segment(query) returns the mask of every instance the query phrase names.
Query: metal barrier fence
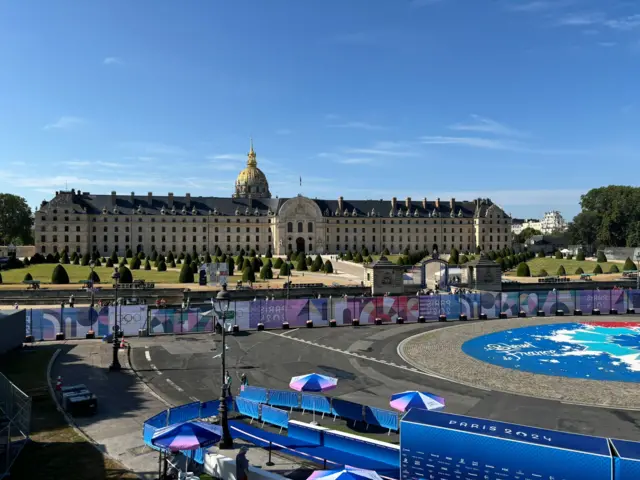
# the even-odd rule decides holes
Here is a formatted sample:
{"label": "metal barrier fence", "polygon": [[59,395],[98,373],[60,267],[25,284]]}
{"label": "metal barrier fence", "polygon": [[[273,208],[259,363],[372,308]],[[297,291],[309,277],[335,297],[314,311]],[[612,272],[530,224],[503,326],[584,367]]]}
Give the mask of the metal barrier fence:
{"label": "metal barrier fence", "polygon": [[23,392],[11,382],[2,374],[0,374],[0,479],[9,474],[9,470],[29,438],[31,413],[31,398]]}
{"label": "metal barrier fence", "polygon": [[[291,327],[304,327],[309,321],[315,326],[328,326],[333,319],[336,325],[351,325],[357,320],[360,325],[374,324],[378,318],[382,323],[417,322],[423,317],[424,321],[457,320],[463,315],[469,319],[543,315],[550,316],[561,312],[565,315],[580,315],[640,312],[640,290],[575,290],[536,292],[494,292],[417,296],[272,300],[232,301],[227,316],[227,325],[237,325],[240,330],[281,328],[285,322]],[[26,333],[36,340],[53,340],[58,332],[64,333],[66,338],[83,338],[92,330],[99,338],[112,332],[117,312],[118,324],[127,336],[136,335],[141,331],[146,335],[214,332],[219,313],[208,306],[188,309],[154,308],[135,306],[104,307],[99,309],[81,308],[31,309],[27,311]]]}

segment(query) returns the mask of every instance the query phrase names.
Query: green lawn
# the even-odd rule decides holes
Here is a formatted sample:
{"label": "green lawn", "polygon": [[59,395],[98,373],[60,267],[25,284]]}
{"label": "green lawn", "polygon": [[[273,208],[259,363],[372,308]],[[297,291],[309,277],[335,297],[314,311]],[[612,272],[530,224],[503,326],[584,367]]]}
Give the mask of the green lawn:
{"label": "green lawn", "polygon": [[[560,265],[564,266],[567,275],[574,275],[577,268],[582,268],[586,274],[591,274],[598,263],[593,261],[583,261],[563,259],[558,259],[546,257],[544,258],[535,258],[527,261],[531,272],[532,276],[538,276],[540,271],[544,268],[550,276],[555,276]],[[616,265],[622,273],[624,262],[607,262],[600,264],[604,274],[608,273],[612,265]],[[507,275],[515,275],[515,266],[512,271],[508,272]]]}
{"label": "green lawn", "polygon": [[[3,284],[16,283],[21,283],[27,272],[31,274],[34,280],[38,280],[44,283],[50,283],[52,272],[56,264],[39,264],[28,266],[24,268],[1,271]],[[152,269],[147,271],[142,268],[139,270],[132,270],[134,280],[138,279],[142,279],[146,281],[158,283],[178,283],[179,271],[173,271],[159,272],[154,268],[152,262]],[[83,280],[87,280],[90,273],[90,268],[86,266],[69,264],[63,265],[68,274],[71,283],[79,283]],[[102,284],[112,283],[111,276],[114,268],[104,267],[96,267],[95,271],[99,276]]]}
{"label": "green lawn", "polygon": [[104,456],[67,424],[63,417],[57,410],[54,402],[49,395],[46,378],[46,369],[49,360],[55,351],[55,347],[40,346],[35,348],[17,350],[0,357],[0,371],[32,398],[31,441],[26,445],[14,464],[11,473],[11,478],[38,479],[99,480],[134,479],[138,477],[113,460]]}

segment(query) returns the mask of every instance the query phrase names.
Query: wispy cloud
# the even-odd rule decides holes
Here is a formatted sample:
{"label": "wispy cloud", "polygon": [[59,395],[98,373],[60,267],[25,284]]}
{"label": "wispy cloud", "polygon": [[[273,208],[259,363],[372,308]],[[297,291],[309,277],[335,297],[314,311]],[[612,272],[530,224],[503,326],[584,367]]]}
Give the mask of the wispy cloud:
{"label": "wispy cloud", "polygon": [[622,31],[631,31],[640,28],[640,14],[636,14],[613,18],[607,17],[603,12],[581,12],[577,13],[571,13],[560,17],[557,21],[557,25],[564,26],[575,26],[579,27],[592,26],[597,26],[606,27],[613,30]]}
{"label": "wispy cloud", "polygon": [[615,19],[610,19],[605,21],[603,24],[613,29],[626,31],[635,29],[640,27],[640,13],[632,15]]}
{"label": "wispy cloud", "polygon": [[125,63],[124,62],[121,58],[117,57],[107,57],[103,59],[103,64],[109,66],[118,65],[122,65]]}
{"label": "wispy cloud", "polygon": [[71,129],[81,125],[85,123],[85,120],[79,117],[71,116],[63,116],[58,118],[55,122],[45,125],[44,128],[46,130],[56,130]]}
{"label": "wispy cloud", "polygon": [[215,160],[213,161],[220,160],[240,161],[244,161],[248,158],[247,157],[246,155],[238,154],[218,154],[214,155],[210,155],[206,157],[209,160]]}
{"label": "wispy cloud", "polygon": [[525,137],[529,134],[517,130],[491,119],[473,114],[471,116],[471,122],[467,123],[458,123],[450,126],[449,129],[460,131],[468,131],[486,133],[495,135],[515,137]]}
{"label": "wispy cloud", "polygon": [[365,122],[357,121],[345,122],[347,123],[329,125],[329,127],[336,128],[364,129],[365,130],[381,130],[385,129],[385,127],[378,125]]}
{"label": "wispy cloud", "polygon": [[374,160],[371,158],[346,158],[336,161],[339,163],[349,165],[358,165],[369,164],[374,163]]}
{"label": "wispy cloud", "polygon": [[66,166],[79,168],[82,167],[98,166],[110,168],[125,168],[128,166],[123,163],[103,161],[99,160],[73,160],[69,161],[61,162]]}
{"label": "wispy cloud", "polygon": [[576,0],[524,0],[518,1],[508,0],[506,7],[509,10],[515,12],[531,13],[546,12],[550,10],[555,10],[563,8],[576,3]]}
{"label": "wispy cloud", "polygon": [[598,44],[600,47],[609,48],[616,46],[618,44],[615,42],[599,42]]}
{"label": "wispy cloud", "polygon": [[349,148],[344,150],[344,153],[348,154],[363,155],[387,156],[390,157],[414,157],[419,156],[417,152],[374,148]]}
{"label": "wispy cloud", "polygon": [[519,148],[514,143],[498,139],[492,139],[477,137],[442,136],[424,136],[419,139],[423,144],[434,145],[455,145],[480,148],[496,150],[516,150]]}
{"label": "wispy cloud", "polygon": [[279,135],[290,135],[292,132],[292,130],[286,128],[283,128],[276,130],[276,134]]}

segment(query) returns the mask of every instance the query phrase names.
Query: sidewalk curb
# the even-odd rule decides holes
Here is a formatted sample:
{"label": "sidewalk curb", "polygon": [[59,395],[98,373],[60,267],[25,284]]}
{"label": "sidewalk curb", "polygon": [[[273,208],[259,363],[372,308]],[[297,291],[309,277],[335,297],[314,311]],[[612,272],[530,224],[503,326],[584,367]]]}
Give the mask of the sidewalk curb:
{"label": "sidewalk curb", "polygon": [[131,473],[140,478],[135,472],[127,467],[123,462],[104,451],[96,441],[87,434],[86,434],[82,428],[77,425],[70,415],[64,410],[60,404],[53,388],[51,377],[51,372],[54,364],[61,352],[61,349],[57,349],[49,361],[46,372],[47,378],[47,382],[50,396],[56,405],[56,408],[63,416],[68,425],[79,435],[94,447],[99,453],[122,465]]}

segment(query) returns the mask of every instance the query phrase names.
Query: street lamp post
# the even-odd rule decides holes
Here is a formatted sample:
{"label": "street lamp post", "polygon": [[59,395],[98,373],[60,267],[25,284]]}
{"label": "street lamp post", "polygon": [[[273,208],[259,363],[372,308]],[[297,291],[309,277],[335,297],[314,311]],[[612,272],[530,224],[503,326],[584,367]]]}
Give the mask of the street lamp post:
{"label": "street lamp post", "polygon": [[640,290],[640,253],[639,251],[636,255],[637,269],[636,271],[637,289]]}
{"label": "street lamp post", "polygon": [[227,285],[223,283],[222,290],[216,295],[216,300],[220,314],[222,318],[222,341],[221,364],[221,393],[219,410],[220,420],[220,425],[222,429],[222,437],[218,445],[221,450],[233,448],[233,441],[229,430],[228,417],[227,398],[228,394],[225,376],[226,372],[226,345],[225,318],[229,308],[230,302],[230,295],[227,290]]}
{"label": "street lamp post", "polygon": [[118,271],[118,267],[114,267],[114,273],[112,274],[115,284],[115,302],[114,321],[113,344],[113,356],[112,363],[109,368],[110,371],[120,371],[121,367],[118,356],[119,345],[118,344],[118,315],[117,317],[118,309],[118,279],[121,277]]}
{"label": "street lamp post", "polygon": [[91,270],[90,279],[91,297],[91,303],[90,307],[93,308],[94,306],[94,270],[95,266],[96,266],[94,261],[91,261],[89,265]]}

